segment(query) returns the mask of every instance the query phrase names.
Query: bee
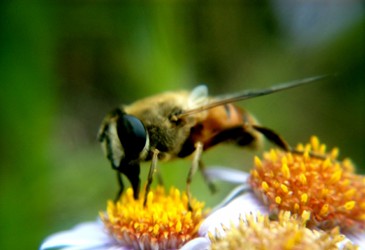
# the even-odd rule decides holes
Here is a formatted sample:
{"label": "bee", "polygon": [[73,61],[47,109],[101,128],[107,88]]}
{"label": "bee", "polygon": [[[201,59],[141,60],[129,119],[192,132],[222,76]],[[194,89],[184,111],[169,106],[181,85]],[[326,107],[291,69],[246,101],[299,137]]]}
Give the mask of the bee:
{"label": "bee", "polygon": [[232,94],[213,97],[209,97],[207,87],[203,85],[194,88],[191,92],[185,91],[168,92],[149,97],[124,106],[118,107],[106,115],[99,130],[98,139],[112,167],[116,171],[119,188],[117,195],[118,200],[124,188],[122,174],[128,179],[134,191],[134,198],[138,199],[140,191],[140,162],[151,161],[147,180],[144,201],[144,206],[153,179],[153,175],[156,170],[158,161],[165,161],[192,156],[192,163],[186,179],[186,191],[190,205],[191,195],[190,186],[194,173],[199,169],[202,173],[210,188],[214,192],[214,187],[205,173],[205,168],[201,157],[203,152],[220,143],[230,142],[242,147],[257,148],[261,143],[263,137],[286,151],[295,151],[279,134],[268,128],[260,125],[252,115],[244,109],[232,104],[235,102],[269,94],[323,79],[328,75],[323,75],[293,81],[276,85],[267,89],[249,90]]}

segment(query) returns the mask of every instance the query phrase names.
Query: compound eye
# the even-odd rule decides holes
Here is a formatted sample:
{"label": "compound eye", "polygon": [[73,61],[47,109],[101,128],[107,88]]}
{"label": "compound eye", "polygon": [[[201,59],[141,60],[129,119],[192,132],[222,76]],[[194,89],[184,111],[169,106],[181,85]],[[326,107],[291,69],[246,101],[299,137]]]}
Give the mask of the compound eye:
{"label": "compound eye", "polygon": [[147,132],[142,122],[137,118],[131,115],[122,114],[117,120],[117,133],[124,150],[125,156],[127,159],[132,160],[138,159],[142,150],[146,147],[147,137]]}

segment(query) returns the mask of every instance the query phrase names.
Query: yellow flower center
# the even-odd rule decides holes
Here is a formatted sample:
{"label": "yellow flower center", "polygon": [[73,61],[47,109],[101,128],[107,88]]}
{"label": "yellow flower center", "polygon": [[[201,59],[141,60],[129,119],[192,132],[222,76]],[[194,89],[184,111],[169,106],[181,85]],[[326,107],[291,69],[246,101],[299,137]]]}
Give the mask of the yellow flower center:
{"label": "yellow flower center", "polygon": [[[276,212],[280,210],[286,210],[296,214],[301,214],[305,211],[309,211],[312,215],[309,224],[325,228],[332,228],[337,225],[344,229],[356,230],[365,228],[365,177],[354,174],[354,168],[350,160],[344,160],[341,162],[337,160],[338,149],[334,149],[330,152],[326,154],[326,146],[320,143],[316,137],[312,137],[310,144],[297,146],[297,150],[305,152],[302,154],[295,154],[274,149],[264,155],[263,159],[255,158],[255,167],[251,172],[250,183],[256,194],[264,200],[269,206],[272,212]],[[317,157],[312,157],[311,154],[324,155],[327,159],[321,159]]]}
{"label": "yellow flower center", "polygon": [[[223,234],[214,236],[210,234],[209,237],[212,243],[210,249],[215,250],[225,249],[232,250],[243,249],[247,250],[262,249],[282,249],[286,250],[297,249],[309,249],[313,250],[338,249],[336,245],[345,238],[339,232],[338,227],[328,232],[306,229],[306,222],[310,215],[304,213],[302,217],[291,216],[290,212],[279,212],[278,221],[270,221],[269,217],[258,214],[254,215],[248,213],[245,218],[241,218],[237,227],[225,228]],[[344,249],[357,249],[351,243],[347,243]]]}
{"label": "yellow flower center", "polygon": [[149,192],[146,207],[143,206],[143,200],[144,194],[141,192],[140,199],[136,200],[133,197],[133,190],[129,187],[118,202],[108,201],[106,212],[101,212],[100,216],[108,232],[123,246],[131,247],[134,249],[176,249],[180,247],[188,241],[197,236],[197,231],[201,222],[205,215],[203,211],[204,204],[193,199],[192,202],[192,211],[189,211],[187,207],[188,199],[185,193],[181,194],[179,190],[175,188],[171,188],[169,194],[165,194],[164,187],[158,187],[154,190]]}

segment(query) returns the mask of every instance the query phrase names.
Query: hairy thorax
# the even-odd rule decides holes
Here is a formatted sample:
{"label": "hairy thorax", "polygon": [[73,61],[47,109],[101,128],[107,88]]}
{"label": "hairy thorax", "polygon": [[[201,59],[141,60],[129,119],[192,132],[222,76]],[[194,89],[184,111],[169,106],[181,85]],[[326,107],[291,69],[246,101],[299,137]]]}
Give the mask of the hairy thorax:
{"label": "hairy thorax", "polygon": [[180,92],[167,92],[160,95],[147,98],[136,102],[131,105],[123,107],[126,112],[135,116],[142,121],[148,131],[150,142],[150,146],[151,150],[156,149],[160,151],[159,156],[160,160],[168,160],[176,157],[181,150],[182,146],[189,136],[192,127],[201,121],[205,115],[205,111],[197,115],[187,116],[177,120],[172,119],[174,116],[179,114],[184,110],[188,109],[188,99],[189,93],[184,91]]}

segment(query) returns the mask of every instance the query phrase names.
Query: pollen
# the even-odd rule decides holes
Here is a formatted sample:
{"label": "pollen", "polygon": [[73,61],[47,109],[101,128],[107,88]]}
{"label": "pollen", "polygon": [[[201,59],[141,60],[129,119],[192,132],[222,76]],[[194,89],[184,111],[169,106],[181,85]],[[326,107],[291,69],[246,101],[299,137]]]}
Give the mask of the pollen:
{"label": "pollen", "polygon": [[106,211],[99,214],[102,220],[108,233],[124,246],[128,246],[132,249],[178,249],[187,242],[197,236],[198,229],[207,212],[203,211],[204,204],[194,199],[191,201],[192,210],[188,210],[188,199],[186,194],[181,192],[175,188],[171,188],[167,195],[163,187],[158,187],[148,193],[146,206],[143,205],[143,192],[137,201],[133,197],[133,190],[130,188],[123,194],[118,202],[108,201]]}
{"label": "pollen", "polygon": [[344,208],[347,210],[352,210],[354,207],[356,203],[355,201],[349,201],[345,203]]}
{"label": "pollen", "polygon": [[282,200],[280,196],[278,196],[275,198],[275,202],[278,204],[281,204],[281,200]]}
{"label": "pollen", "polygon": [[287,186],[283,184],[280,185],[280,186],[282,190],[284,193],[288,193],[288,191],[289,191]]}
{"label": "pollen", "polygon": [[249,183],[255,192],[269,207],[271,212],[275,213],[282,210],[290,211],[294,214],[301,214],[305,211],[311,211],[311,216],[308,222],[308,226],[315,226],[324,229],[331,229],[338,226],[343,230],[365,230],[365,177],[354,173],[355,167],[348,158],[342,161],[338,160],[339,150],[336,148],[326,152],[326,145],[320,143],[317,137],[312,137],[307,145],[299,144],[296,149],[297,153],[284,152],[277,149],[271,149],[268,153],[264,153],[263,157],[258,160],[254,159],[254,164],[260,161],[260,166],[253,169],[255,175],[250,175]]}
{"label": "pollen", "polygon": [[302,185],[306,185],[307,183],[306,175],[303,173],[299,175],[299,180]]}
{"label": "pollen", "polygon": [[308,200],[308,195],[305,193],[301,195],[301,201],[302,203],[306,203]]}
{"label": "pollen", "polygon": [[262,189],[266,191],[269,190],[269,186],[268,186],[267,182],[263,181],[262,184]]}
{"label": "pollen", "polygon": [[290,178],[290,169],[289,169],[287,164],[285,163],[283,163],[282,166],[282,172],[285,177],[286,178]]}
{"label": "pollen", "polygon": [[261,161],[259,157],[255,156],[254,158],[255,164],[256,167],[257,165],[257,168],[260,168],[262,165]]}
{"label": "pollen", "polygon": [[[306,227],[306,223],[310,218],[310,212],[304,212],[301,216],[293,215],[289,212],[280,212],[277,220],[270,220],[269,216],[247,214],[241,217],[238,226],[231,225],[231,228],[224,228],[224,232],[215,235],[209,234],[212,250],[229,249],[227,250],[245,249],[249,250],[260,249],[283,249],[287,250],[302,249],[320,249],[327,250],[338,249],[337,244],[343,240],[343,236],[339,232],[338,227],[328,232],[319,230],[312,230]],[[349,242],[345,245],[345,249],[351,250],[357,248]]]}
{"label": "pollen", "polygon": [[321,208],[319,214],[322,216],[326,216],[328,213],[329,209],[329,205],[328,204],[324,204]]}

